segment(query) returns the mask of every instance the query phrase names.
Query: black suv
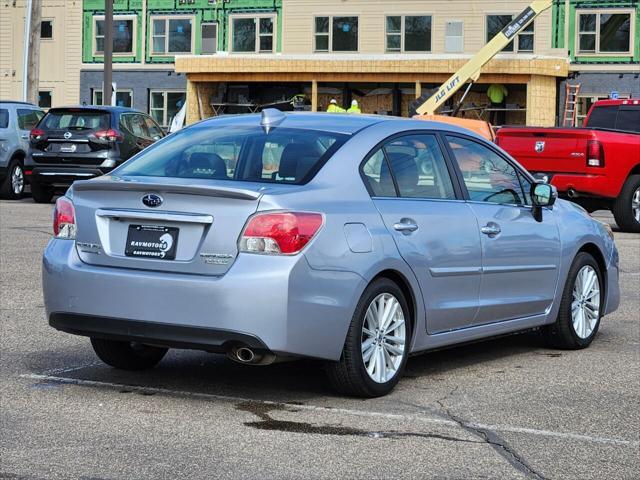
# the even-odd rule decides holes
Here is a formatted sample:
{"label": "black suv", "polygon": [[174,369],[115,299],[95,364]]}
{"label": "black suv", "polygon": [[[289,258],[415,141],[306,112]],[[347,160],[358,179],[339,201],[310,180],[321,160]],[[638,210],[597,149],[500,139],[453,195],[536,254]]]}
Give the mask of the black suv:
{"label": "black suv", "polygon": [[25,177],[30,184],[33,198],[37,203],[49,203],[57,191],[64,191],[76,180],[92,178],[108,172],[165,135],[160,126],[148,115],[128,108],[103,106],[84,106],[65,108],[51,108],[30,133],[30,147],[24,166]]}

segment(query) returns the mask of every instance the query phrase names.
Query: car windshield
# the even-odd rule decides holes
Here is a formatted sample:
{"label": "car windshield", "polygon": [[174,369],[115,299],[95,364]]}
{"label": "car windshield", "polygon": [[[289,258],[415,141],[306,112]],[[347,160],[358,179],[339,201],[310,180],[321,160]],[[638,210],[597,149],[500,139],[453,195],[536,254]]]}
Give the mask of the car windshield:
{"label": "car windshield", "polygon": [[87,130],[109,129],[109,113],[103,111],[93,110],[69,109],[67,110],[53,110],[48,112],[40,125],[41,128],[50,129]]}
{"label": "car windshield", "polygon": [[325,131],[279,128],[270,129],[268,133],[261,127],[242,126],[217,128],[210,126],[196,126],[178,132],[146,150],[113,172],[113,175],[216,179],[220,180],[299,184],[307,183],[349,136]]}

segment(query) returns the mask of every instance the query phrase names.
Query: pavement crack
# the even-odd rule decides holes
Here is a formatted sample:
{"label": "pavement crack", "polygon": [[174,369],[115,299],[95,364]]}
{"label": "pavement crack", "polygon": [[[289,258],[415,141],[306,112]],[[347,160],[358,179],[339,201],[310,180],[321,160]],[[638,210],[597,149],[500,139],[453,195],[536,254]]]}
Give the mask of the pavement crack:
{"label": "pavement crack", "polygon": [[451,412],[450,408],[446,404],[446,400],[454,394],[458,388],[457,386],[442,398],[437,400],[437,402],[447,417],[456,423],[464,430],[480,438],[483,442],[488,444],[499,454],[509,462],[515,469],[524,474],[529,478],[540,480],[548,480],[544,476],[527,463],[521,455],[517,452],[502,438],[495,432],[489,429],[478,426],[468,422]]}

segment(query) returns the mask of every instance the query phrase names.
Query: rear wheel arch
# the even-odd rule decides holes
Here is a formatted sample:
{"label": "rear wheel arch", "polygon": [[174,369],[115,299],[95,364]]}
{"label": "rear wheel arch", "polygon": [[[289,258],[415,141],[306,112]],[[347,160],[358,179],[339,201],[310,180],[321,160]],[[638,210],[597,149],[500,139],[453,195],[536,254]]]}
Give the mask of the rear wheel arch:
{"label": "rear wheel arch", "polygon": [[634,167],[633,167],[627,176],[627,180],[631,175],[640,175],[640,164],[639,164]]}
{"label": "rear wheel arch", "polygon": [[378,273],[369,283],[370,284],[380,278],[385,278],[390,280],[398,286],[404,295],[407,302],[412,330],[412,340],[416,337],[417,313],[417,309],[416,296],[410,283],[406,277],[399,271],[392,269],[387,269]]}

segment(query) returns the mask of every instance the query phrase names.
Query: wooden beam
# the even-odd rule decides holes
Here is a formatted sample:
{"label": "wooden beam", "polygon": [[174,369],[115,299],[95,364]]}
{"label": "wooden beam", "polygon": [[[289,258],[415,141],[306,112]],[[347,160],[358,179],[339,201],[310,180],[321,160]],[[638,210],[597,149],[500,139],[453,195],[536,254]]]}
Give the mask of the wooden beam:
{"label": "wooden beam", "polygon": [[318,83],[316,79],[313,79],[312,82],[311,103],[312,101],[311,109],[313,112],[317,112],[318,108]]}
{"label": "wooden beam", "polygon": [[420,98],[422,94],[422,84],[420,81],[416,81],[415,86],[415,98]]}
{"label": "wooden beam", "polygon": [[[244,73],[204,72],[202,73],[188,73],[187,76],[191,82],[231,82],[254,83],[309,83],[313,81],[325,83],[398,83],[415,84],[419,82],[423,84],[430,83],[439,85],[447,78],[448,74],[382,73],[344,73],[340,72],[328,73],[299,73],[294,72],[284,73],[275,72],[267,73]],[[487,74],[481,76],[478,83],[526,84],[532,76],[528,74]]]}

